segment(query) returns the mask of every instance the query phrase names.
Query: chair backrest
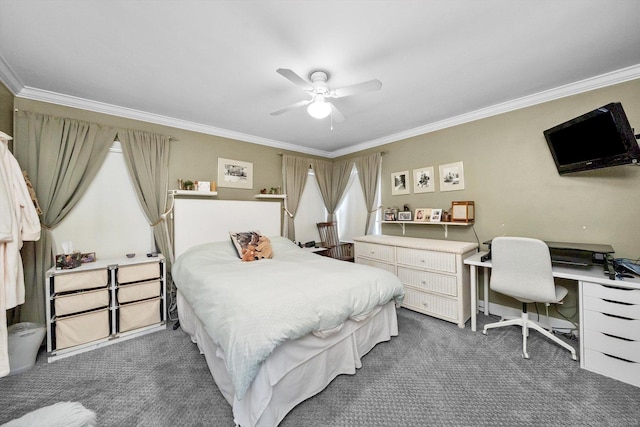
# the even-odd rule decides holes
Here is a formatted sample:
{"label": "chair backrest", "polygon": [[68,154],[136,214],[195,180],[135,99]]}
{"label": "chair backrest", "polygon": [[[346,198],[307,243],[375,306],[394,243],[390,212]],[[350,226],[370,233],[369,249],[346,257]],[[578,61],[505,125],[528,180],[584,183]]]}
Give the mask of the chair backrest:
{"label": "chair backrest", "polygon": [[491,252],[492,267],[490,283],[490,289],[511,296],[523,302],[557,302],[550,254],[547,244],[537,239],[518,237],[500,237],[492,239]]}
{"label": "chair backrest", "polygon": [[325,222],[317,223],[317,226],[321,241],[323,246],[329,248],[338,246],[340,244],[339,239],[338,233],[337,222],[334,221],[330,222]]}

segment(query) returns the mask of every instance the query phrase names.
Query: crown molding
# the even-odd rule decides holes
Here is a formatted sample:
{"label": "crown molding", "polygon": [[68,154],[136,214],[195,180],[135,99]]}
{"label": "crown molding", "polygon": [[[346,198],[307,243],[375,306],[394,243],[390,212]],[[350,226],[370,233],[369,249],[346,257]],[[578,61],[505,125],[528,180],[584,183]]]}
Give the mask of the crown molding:
{"label": "crown molding", "polygon": [[4,83],[8,90],[15,96],[23,89],[24,85],[6,61],[2,55],[0,55],[0,82]]}
{"label": "crown molding", "polygon": [[328,158],[335,158],[416,136],[459,125],[558,99],[640,78],[640,64],[632,66],[534,94],[509,101],[384,137],[330,152],[292,144],[178,119],[114,105],[24,86],[8,64],[0,55],[0,78],[17,97],[52,103],[131,119],[143,121],[196,132],[263,145],[286,150]]}
{"label": "crown molding", "polygon": [[330,153],[331,158],[342,156],[420,135],[482,119],[531,106],[617,84],[640,78],[640,64],[625,68],[548,90],[495,105],[429,124],[339,150]]}
{"label": "crown molding", "polygon": [[323,157],[329,157],[329,152],[301,146],[248,134],[228,130],[179,119],[105,103],[53,92],[30,87],[23,87],[16,95],[17,97],[65,106],[136,120],[142,121],[195,132],[262,145],[307,154]]}

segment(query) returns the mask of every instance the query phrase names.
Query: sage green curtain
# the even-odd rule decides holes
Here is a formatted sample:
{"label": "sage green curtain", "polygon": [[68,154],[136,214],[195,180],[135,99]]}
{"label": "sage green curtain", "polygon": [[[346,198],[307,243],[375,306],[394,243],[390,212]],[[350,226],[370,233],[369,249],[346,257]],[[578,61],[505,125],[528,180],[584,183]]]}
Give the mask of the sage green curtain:
{"label": "sage green curtain", "polygon": [[31,112],[16,112],[14,127],[14,154],[23,169],[26,170],[33,185],[43,212],[40,219],[42,226],[41,239],[36,242],[25,242],[22,252],[25,280],[25,304],[21,307],[20,320],[45,323],[45,306],[44,283],[46,271],[54,265],[55,248],[51,232],[65,217],[81,198],[96,175],[105,159],[116,135],[116,129],[92,123]]}
{"label": "sage green curtain", "polygon": [[137,196],[146,218],[152,228],[156,245],[156,249],[164,255],[166,259],[167,272],[169,272],[173,257],[172,248],[164,215],[167,207],[168,191],[168,181],[170,137],[136,130],[118,129],[118,138],[122,146],[125,162]]}
{"label": "sage green curtain", "polygon": [[313,159],[311,163],[326,208],[328,212],[327,221],[333,221],[335,216],[335,212],[344,194],[346,187],[349,182],[354,163],[353,160],[338,161],[334,163],[322,160]]}
{"label": "sage green curtain", "polygon": [[283,175],[283,183],[285,191],[287,195],[286,206],[290,214],[286,214],[285,229],[285,234],[290,240],[295,241],[295,229],[294,220],[302,193],[305,187],[311,159],[287,155],[283,155],[283,163],[282,167]]}
{"label": "sage green curtain", "polygon": [[372,234],[374,231],[376,215],[381,206],[377,206],[378,200],[378,188],[380,180],[382,157],[380,153],[375,153],[370,155],[359,157],[355,159],[355,163],[360,183],[362,188],[366,206],[368,212],[367,215],[365,229],[365,234]]}

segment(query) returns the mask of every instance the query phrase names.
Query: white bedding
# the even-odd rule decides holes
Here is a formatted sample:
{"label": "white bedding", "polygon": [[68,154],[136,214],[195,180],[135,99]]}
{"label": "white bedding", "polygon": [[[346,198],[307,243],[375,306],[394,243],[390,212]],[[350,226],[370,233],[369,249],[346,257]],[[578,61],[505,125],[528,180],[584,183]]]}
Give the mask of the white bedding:
{"label": "white bedding", "polygon": [[321,336],[337,330],[348,319],[358,320],[373,314],[376,308],[394,299],[398,305],[404,296],[402,284],[396,276],[380,269],[331,259],[302,251],[286,238],[272,237],[274,258],[251,262],[241,262],[230,241],[203,244],[190,249],[177,259],[172,270],[174,280],[181,294],[192,308],[195,314],[203,323],[207,333],[221,349],[238,399],[242,399],[262,362],[284,341],[293,340],[314,332]]}

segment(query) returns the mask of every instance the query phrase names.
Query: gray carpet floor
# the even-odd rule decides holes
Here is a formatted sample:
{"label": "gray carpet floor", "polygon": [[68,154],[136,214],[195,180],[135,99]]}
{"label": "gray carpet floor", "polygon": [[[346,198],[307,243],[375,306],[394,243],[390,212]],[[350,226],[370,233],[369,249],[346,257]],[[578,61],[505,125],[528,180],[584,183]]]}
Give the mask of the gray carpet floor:
{"label": "gray carpet floor", "polygon": [[[568,352],[532,332],[529,339],[529,360],[521,359],[521,332],[515,327],[490,330],[488,337],[452,324],[400,308],[398,312],[400,334],[389,342],[377,345],[363,360],[363,367],[354,375],[340,375],[324,391],[295,407],[280,424],[284,427],[329,426],[640,426],[640,389],[579,368],[579,363],[571,359]],[[0,424],[38,408],[62,401],[77,401],[97,412],[99,426],[234,426],[231,409],[215,386],[204,359],[182,330],[169,329],[50,363],[40,353],[35,367],[21,374],[0,379]],[[479,331],[484,323],[493,322],[497,318],[478,315]],[[578,349],[578,341],[570,341]]]}

